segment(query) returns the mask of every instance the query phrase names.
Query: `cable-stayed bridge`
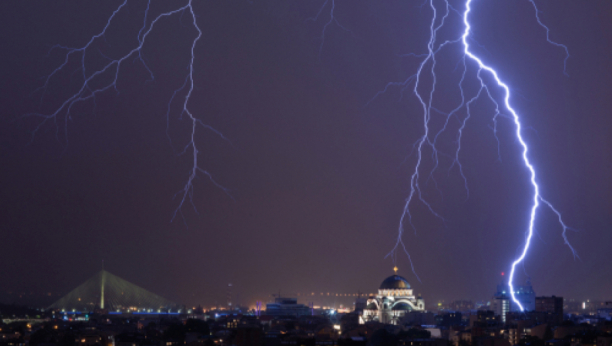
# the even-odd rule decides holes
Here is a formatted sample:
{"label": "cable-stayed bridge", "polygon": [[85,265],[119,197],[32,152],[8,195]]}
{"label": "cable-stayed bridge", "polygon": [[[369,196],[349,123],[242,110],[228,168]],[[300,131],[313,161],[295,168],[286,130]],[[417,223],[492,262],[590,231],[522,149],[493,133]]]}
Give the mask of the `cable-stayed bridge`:
{"label": "cable-stayed bridge", "polygon": [[92,311],[99,309],[112,311],[133,312],[156,312],[161,311],[176,310],[178,305],[171,301],[146,290],[114,275],[105,270],[101,270],[91,278],[51,305],[48,309],[54,309],[66,311]]}

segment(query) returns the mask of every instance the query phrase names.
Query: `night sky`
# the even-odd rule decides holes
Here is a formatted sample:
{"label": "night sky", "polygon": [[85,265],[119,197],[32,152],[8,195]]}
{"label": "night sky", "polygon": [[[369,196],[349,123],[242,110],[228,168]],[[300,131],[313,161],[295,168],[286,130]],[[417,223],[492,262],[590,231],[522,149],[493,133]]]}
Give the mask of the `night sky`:
{"label": "night sky", "polygon": [[[124,64],[115,90],[74,107],[67,134],[50,122],[31,137],[40,120],[23,114],[52,111],[78,86],[80,73],[71,69],[53,79],[41,103],[43,79],[63,62],[62,50],[48,51],[55,44],[79,48],[103,28],[119,1],[86,1],[41,2],[13,0],[0,4],[1,79],[0,170],[1,232],[0,301],[17,301],[16,291],[34,297],[63,295],[104,267],[112,273],[179,303],[224,304],[229,281],[243,304],[269,299],[270,293],[325,292],[373,292],[392,271],[393,261],[384,256],[392,249],[416,157],[410,150],[422,132],[423,118],[416,98],[395,88],[366,105],[389,82],[402,82],[417,70],[419,59],[400,55],[426,52],[431,9],[415,0],[386,2],[337,0],[335,17],[350,33],[331,23],[319,56],[321,32],[330,15],[327,8],[316,22],[306,20],[316,14],[323,1],[233,1],[197,2],[195,8],[203,35],[195,50],[195,89],[189,107],[199,119],[223,133],[227,141],[200,126],[196,139],[201,164],[232,197],[201,175],[196,179],[193,200],[198,212],[186,204],[182,215],[170,222],[179,200],[174,195],[181,190],[189,174],[191,154],[179,155],[188,140],[189,123],[174,103],[167,128],[166,113],[172,92],[184,83],[191,41],[196,33],[188,15],[161,21],[148,39],[142,54],[156,77],[152,82],[140,62]],[[483,48],[473,47],[513,90],[512,102],[521,117],[543,195],[562,212],[566,223],[580,231],[568,234],[581,259],[576,261],[564,243],[554,214],[543,208],[538,216],[532,249],[517,276],[519,284],[529,275],[536,293],[582,299],[609,299],[612,286],[612,26],[612,1],[537,0],[542,19],[551,29],[551,38],[568,46],[571,56],[563,75],[564,50],[547,43],[544,29],[537,25],[532,5],[526,0],[473,1],[473,35]],[[511,120],[499,119],[500,162],[492,129],[493,106],[483,100],[476,102],[463,138],[460,156],[471,192],[468,199],[459,172],[448,157],[442,157],[435,183],[422,180],[423,194],[446,222],[431,215],[423,205],[415,203],[412,210],[416,231],[407,228],[404,239],[422,283],[417,280],[405,255],[397,255],[398,271],[429,304],[440,299],[489,299],[522,244],[529,211],[530,187]],[[136,44],[146,1],[130,1],[128,10],[118,13],[106,36],[89,49],[87,65],[92,71],[109,57],[117,58]],[[440,81],[435,108],[448,112],[459,103],[456,49],[440,59]],[[456,131],[444,135],[441,150],[451,154],[456,146]],[[455,17],[443,35],[456,38],[461,29]],[[443,116],[434,112],[433,125],[440,126]],[[430,151],[425,154],[425,167],[431,167]],[[474,93],[474,78],[465,87]]]}

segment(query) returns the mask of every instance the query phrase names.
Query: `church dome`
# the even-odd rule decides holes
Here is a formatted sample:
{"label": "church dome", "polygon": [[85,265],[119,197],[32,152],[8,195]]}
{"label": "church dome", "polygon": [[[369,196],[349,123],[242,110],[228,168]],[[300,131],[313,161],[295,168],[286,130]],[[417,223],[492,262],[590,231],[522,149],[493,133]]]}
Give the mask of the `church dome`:
{"label": "church dome", "polygon": [[410,286],[406,279],[398,275],[392,275],[384,280],[380,285],[380,289],[410,289]]}

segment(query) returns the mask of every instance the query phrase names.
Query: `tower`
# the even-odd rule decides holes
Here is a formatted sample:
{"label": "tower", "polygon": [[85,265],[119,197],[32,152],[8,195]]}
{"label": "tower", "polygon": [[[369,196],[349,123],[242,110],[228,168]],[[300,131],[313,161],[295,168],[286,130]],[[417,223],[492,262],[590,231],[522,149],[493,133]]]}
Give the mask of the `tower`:
{"label": "tower", "polygon": [[233,309],[232,308],[232,284],[230,283],[228,283],[227,294],[227,305],[229,310]]}
{"label": "tower", "polygon": [[102,260],[102,272],[101,276],[100,299],[100,309],[104,309],[104,303],[105,291],[104,293],[106,278],[106,272],[104,269],[104,260]]}
{"label": "tower", "polygon": [[100,309],[104,309],[105,288],[106,278],[106,271],[103,270],[101,274],[101,281],[100,293],[101,291],[100,298]]}

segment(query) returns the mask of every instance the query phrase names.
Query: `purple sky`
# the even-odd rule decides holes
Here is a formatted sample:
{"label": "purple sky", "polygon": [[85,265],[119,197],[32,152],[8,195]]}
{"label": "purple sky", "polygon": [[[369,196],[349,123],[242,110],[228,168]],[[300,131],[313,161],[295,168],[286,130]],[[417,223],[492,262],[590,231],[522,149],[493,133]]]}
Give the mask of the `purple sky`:
{"label": "purple sky", "polygon": [[[416,99],[395,89],[364,106],[387,82],[404,80],[416,71],[418,60],[400,54],[426,52],[431,11],[419,1],[374,2],[337,0],[336,19],[352,33],[330,24],[319,58],[321,31],[329,16],[327,9],[317,22],[305,21],[316,14],[322,2],[256,1],[199,2],[195,9],[203,36],[195,51],[195,89],[189,106],[199,119],[223,133],[229,142],[202,128],[197,133],[201,164],[232,194],[234,201],[201,175],[195,182],[194,202],[199,212],[184,208],[185,223],[180,219],[170,222],[178,201],[173,197],[184,185],[190,166],[190,155],[177,155],[187,141],[188,122],[172,112],[167,140],[165,116],[169,99],[184,80],[191,39],[195,32],[188,16],[160,22],[142,52],[156,79],[152,82],[139,62],[125,64],[118,83],[119,95],[112,90],[74,108],[66,139],[50,122],[30,141],[38,120],[19,117],[33,111],[51,112],[78,84],[80,75],[72,70],[55,78],[42,103],[38,86],[64,59],[59,49],[47,54],[53,45],[82,46],[101,29],[120,1],[4,2],[0,14],[0,70],[2,77],[0,143],[1,245],[0,300],[15,299],[6,292],[62,295],[94,274],[104,259],[108,271],[166,297],[186,304],[223,302],[228,281],[245,304],[267,299],[272,292],[372,292],[392,272],[393,262],[384,258],[393,245],[416,156],[408,156],[422,129],[422,115]],[[544,196],[562,212],[567,223],[581,231],[568,235],[582,260],[575,261],[563,241],[554,214],[543,209],[536,223],[537,233],[524,267],[537,294],[581,298],[611,298],[612,275],[612,135],[612,2],[536,1],[553,39],[567,45],[571,53],[565,77],[563,73],[564,51],[547,43],[544,30],[538,26],[528,0],[473,1],[473,36],[487,49],[474,48],[513,89],[512,103],[520,114]],[[488,299],[522,243],[529,210],[530,189],[511,121],[500,119],[501,163],[497,159],[497,145],[491,129],[493,109],[489,103],[478,101],[463,136],[461,158],[470,189],[468,200],[459,174],[445,157],[435,177],[441,193],[423,179],[423,193],[447,222],[443,224],[418,203],[412,208],[416,233],[408,228],[404,238],[422,282],[417,280],[405,255],[398,256],[399,271],[429,303],[439,299]],[[130,0],[129,11],[121,12],[105,37],[88,54],[91,69],[105,61],[101,54],[115,58],[135,43],[146,2]],[[442,81],[435,107],[449,112],[458,103],[456,53],[440,59]],[[445,133],[442,151],[452,153],[456,132]],[[456,36],[461,27],[450,25],[443,35]],[[443,118],[440,114],[432,123],[439,127]],[[518,281],[526,280],[521,268]]]}

